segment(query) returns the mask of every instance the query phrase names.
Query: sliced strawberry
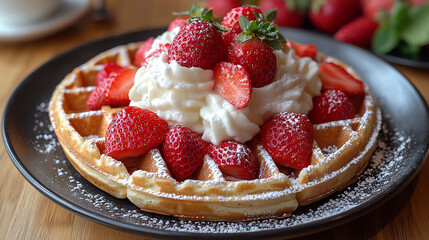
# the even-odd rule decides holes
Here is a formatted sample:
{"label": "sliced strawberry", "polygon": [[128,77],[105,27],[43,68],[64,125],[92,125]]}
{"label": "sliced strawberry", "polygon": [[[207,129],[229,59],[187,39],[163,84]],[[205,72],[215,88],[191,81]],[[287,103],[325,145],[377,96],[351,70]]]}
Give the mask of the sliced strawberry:
{"label": "sliced strawberry", "polygon": [[227,142],[222,142],[216,145],[212,145],[209,147],[208,154],[217,164],[222,173],[241,179],[250,180],[258,178],[259,172],[259,164],[257,159],[254,153],[245,145],[241,143],[233,141],[225,141]]}
{"label": "sliced strawberry", "polygon": [[109,105],[113,107],[128,105],[130,101],[128,95],[130,90],[134,83],[134,78],[137,70],[131,69],[125,69],[118,74],[114,73],[110,74],[108,79],[112,79],[111,81],[107,80],[110,83],[107,89],[106,96]]}
{"label": "sliced strawberry", "polygon": [[118,73],[124,69],[123,67],[113,62],[109,61],[103,65],[103,69],[98,72],[96,79],[96,84],[97,86],[109,76],[109,74],[113,72]]}
{"label": "sliced strawberry", "polygon": [[161,144],[165,137],[168,130],[168,123],[164,120],[160,118],[154,113],[148,110],[132,106],[127,106],[115,115],[108,127],[105,139],[105,149],[104,154],[119,160],[130,157],[134,157],[142,155]]}
{"label": "sliced strawberry", "polygon": [[315,58],[317,54],[317,48],[315,45],[307,44],[301,44],[294,42],[290,40],[287,40],[287,46],[290,48],[294,49],[295,52],[298,56],[303,57],[309,57],[315,59]]}
{"label": "sliced strawberry", "polygon": [[264,124],[261,129],[260,136],[264,147],[276,163],[288,167],[296,169],[301,169],[308,166],[311,160],[313,140],[313,128],[312,124],[305,115],[285,112],[277,115],[272,118],[265,123]]}
{"label": "sliced strawberry", "polygon": [[175,179],[182,180],[190,176],[203,162],[204,155],[206,154],[208,146],[206,142],[201,139],[201,135],[180,124],[179,124],[168,131],[164,142],[162,146],[162,154],[170,172],[171,172]]}
{"label": "sliced strawberry", "polygon": [[166,43],[162,44],[160,44],[157,49],[156,49],[152,52],[143,60],[142,65],[143,67],[147,67],[148,62],[153,59],[156,58],[157,58],[164,52],[168,52],[169,49],[171,45],[172,44]]}
{"label": "sliced strawberry", "polygon": [[355,111],[353,105],[346,95],[340,90],[328,90],[323,92],[320,96],[313,98],[313,109],[309,112],[309,117],[312,123],[315,124],[348,119],[355,117]]}
{"label": "sliced strawberry", "polygon": [[132,69],[127,68],[118,73],[114,72],[110,73],[108,77],[97,86],[91,93],[87,101],[87,105],[90,110],[99,110],[104,105],[109,105],[113,107],[120,107],[128,105],[130,101],[128,94],[134,82],[134,78],[136,71]]}
{"label": "sliced strawberry", "polygon": [[231,63],[227,62],[219,62],[213,69],[214,91],[225,99],[233,105],[238,109],[246,107],[250,99],[251,93],[251,84],[249,76],[244,68],[240,65],[235,65]]}
{"label": "sliced strawberry", "polygon": [[322,86],[323,90],[334,89],[343,91],[346,95],[350,96],[362,94],[364,93],[364,83],[351,75],[342,67],[338,65],[331,62],[324,62],[319,69],[319,76],[322,82]]}
{"label": "sliced strawberry", "polygon": [[180,16],[182,17],[178,17],[171,22],[168,27],[168,31],[171,31],[177,27],[183,28],[184,27],[189,24],[188,17],[184,17]]}
{"label": "sliced strawberry", "polygon": [[146,53],[150,50],[154,41],[154,38],[152,37],[148,39],[139,47],[139,48],[136,53],[135,60],[134,58],[133,65],[134,65],[138,67],[142,66],[143,61],[144,61]]}

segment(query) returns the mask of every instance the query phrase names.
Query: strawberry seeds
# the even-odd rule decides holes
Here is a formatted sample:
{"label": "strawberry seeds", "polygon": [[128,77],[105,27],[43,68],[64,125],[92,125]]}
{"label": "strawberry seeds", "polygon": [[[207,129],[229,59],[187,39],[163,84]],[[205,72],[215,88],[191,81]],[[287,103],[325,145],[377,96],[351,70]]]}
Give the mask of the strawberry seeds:
{"label": "strawberry seeds", "polygon": [[[237,109],[245,109],[251,99],[252,88],[261,88],[273,82],[277,72],[277,61],[274,51],[288,47],[294,49],[298,56],[316,59],[317,51],[316,46],[299,44],[289,40],[288,44],[273,22],[276,16],[276,11],[269,11],[264,16],[258,8],[246,6],[240,6],[226,13],[221,25],[213,21],[212,10],[190,8],[189,17],[181,16],[172,22],[168,29],[181,28],[171,43],[160,44],[157,48],[153,48],[154,38],[150,38],[142,44],[136,53],[133,64],[137,67],[147,68],[150,61],[166,54],[168,62],[174,61],[185,68],[200,68],[213,71],[213,91],[227,101]],[[118,160],[142,156],[152,149],[159,148],[172,176],[179,181],[191,178],[193,173],[202,166],[206,154],[211,157],[224,175],[246,180],[258,179],[259,173],[259,163],[255,154],[246,144],[235,141],[225,141],[215,144],[205,142],[200,134],[181,124],[171,125],[151,111],[137,107],[128,106],[130,102],[128,94],[134,83],[135,68],[125,68],[109,61],[97,76],[97,84],[87,101],[88,109],[99,110],[105,105],[124,108],[113,119],[109,125],[106,135],[104,154]],[[314,106],[309,119],[306,115],[286,112],[279,113],[262,125],[259,136],[263,145],[277,164],[300,170],[310,164],[313,141],[312,124],[355,117],[353,106],[348,100],[348,96],[363,94],[364,86],[362,82],[349,74],[340,66],[330,63],[322,63],[319,76],[326,91],[319,97],[313,99]],[[337,109],[333,115],[325,109]],[[332,105],[324,105],[325,101]]]}

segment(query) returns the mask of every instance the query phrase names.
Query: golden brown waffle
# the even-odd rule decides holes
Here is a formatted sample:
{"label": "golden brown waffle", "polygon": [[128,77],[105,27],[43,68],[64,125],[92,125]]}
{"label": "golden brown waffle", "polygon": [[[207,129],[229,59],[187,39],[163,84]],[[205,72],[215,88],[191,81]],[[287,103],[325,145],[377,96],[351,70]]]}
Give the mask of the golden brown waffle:
{"label": "golden brown waffle", "polygon": [[345,187],[354,182],[367,165],[376,146],[376,140],[381,123],[380,114],[373,97],[367,89],[363,100],[357,101],[359,112],[357,118],[341,121],[314,125],[314,139],[312,165],[299,172],[276,165],[269,155],[263,148],[256,137],[251,142],[252,149],[257,154],[260,165],[259,179],[253,180],[232,180],[222,174],[213,160],[207,155],[202,166],[188,180],[178,182],[172,177],[158,149],[154,149],[144,156],[119,161],[103,154],[105,132],[110,121],[120,109],[113,109],[107,106],[97,111],[91,111],[87,108],[86,101],[94,88],[97,73],[106,61],[113,61],[122,66],[130,66],[139,44],[131,44],[112,49],[95,57],[85,64],[73,70],[57,87],[50,102],[50,118],[57,136],[69,160],[80,174],[93,184],[117,198],[127,198],[144,211],[177,216],[184,219],[209,221],[214,220],[239,221],[269,218],[280,218],[288,216],[300,205],[305,205],[323,198]]}

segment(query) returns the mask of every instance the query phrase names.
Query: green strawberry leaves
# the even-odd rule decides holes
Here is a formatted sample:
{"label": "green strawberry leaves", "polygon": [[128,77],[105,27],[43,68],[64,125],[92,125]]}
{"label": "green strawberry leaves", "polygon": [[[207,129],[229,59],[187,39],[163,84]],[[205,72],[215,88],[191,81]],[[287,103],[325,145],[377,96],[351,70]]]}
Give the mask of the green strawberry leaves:
{"label": "green strawberry leaves", "polygon": [[203,7],[199,7],[194,4],[193,4],[188,11],[177,13],[173,13],[174,15],[185,16],[189,16],[189,23],[202,20],[212,24],[217,30],[221,32],[225,32],[226,30],[221,24],[215,21],[214,20],[214,16],[212,10],[213,9],[207,9]]}
{"label": "green strawberry leaves", "polygon": [[274,49],[278,50],[282,48],[282,43],[285,43],[286,41],[282,34],[278,31],[278,26],[272,22],[276,16],[276,10],[270,10],[265,15],[254,13],[258,20],[249,21],[245,16],[239,16],[239,24],[243,32],[237,37],[237,42],[245,42],[253,38],[257,38],[266,43]]}
{"label": "green strawberry leaves", "polygon": [[408,2],[396,1],[394,7],[390,15],[386,15],[374,35],[372,43],[372,51],[377,54],[386,54],[396,49],[403,54],[415,58],[417,58],[422,46],[429,44],[429,27],[427,26],[429,22],[429,4],[422,5],[417,7],[412,7]]}

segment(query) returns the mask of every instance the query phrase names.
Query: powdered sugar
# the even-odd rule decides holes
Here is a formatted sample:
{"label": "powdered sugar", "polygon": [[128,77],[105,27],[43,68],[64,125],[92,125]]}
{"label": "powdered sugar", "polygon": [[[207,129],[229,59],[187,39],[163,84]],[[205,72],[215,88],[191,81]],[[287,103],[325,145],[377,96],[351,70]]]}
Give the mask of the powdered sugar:
{"label": "powdered sugar", "polygon": [[109,219],[127,224],[131,227],[142,227],[143,233],[147,227],[166,231],[192,233],[237,233],[254,232],[278,229],[290,229],[343,214],[348,211],[353,212],[357,206],[373,201],[376,197],[392,189],[392,184],[396,183],[414,170],[409,167],[408,162],[403,160],[409,156],[408,149],[415,144],[412,136],[408,136],[398,130],[394,122],[389,116],[385,116],[379,138],[377,148],[368,167],[356,183],[342,191],[314,204],[305,207],[301,207],[289,217],[284,219],[274,219],[246,222],[199,222],[183,221],[173,217],[168,217],[141,211],[127,200],[117,199],[98,189],[88,182],[75,171],[62,152],[47,118],[47,103],[42,103],[38,106],[33,130],[38,134],[36,138],[31,141],[38,153],[56,155],[44,161],[52,161],[48,164],[43,161],[39,164],[53,165],[52,189],[63,189],[55,190],[58,195],[65,194],[67,199],[82,209],[88,211],[89,215],[103,216]]}

